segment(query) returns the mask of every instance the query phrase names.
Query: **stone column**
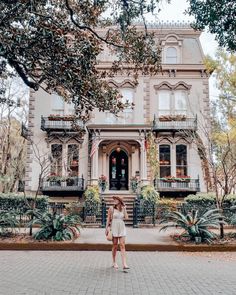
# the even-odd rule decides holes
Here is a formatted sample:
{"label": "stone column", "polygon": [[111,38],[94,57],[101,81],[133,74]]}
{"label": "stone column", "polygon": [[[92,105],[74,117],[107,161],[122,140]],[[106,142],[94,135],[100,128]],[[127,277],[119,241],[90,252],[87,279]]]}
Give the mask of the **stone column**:
{"label": "stone column", "polygon": [[136,168],[135,161],[138,160],[134,157],[136,156],[135,151],[135,146],[132,146],[131,159],[131,176],[130,178],[134,176],[135,176],[135,166]]}
{"label": "stone column", "polygon": [[106,146],[103,146],[102,149],[102,174],[108,177],[106,169]]}
{"label": "stone column", "polygon": [[93,185],[97,185],[98,183],[98,153],[99,147],[99,143],[97,140],[96,145],[96,149],[93,155],[92,154],[91,165],[91,184]]}
{"label": "stone column", "polygon": [[66,176],[67,174],[67,160],[68,150],[68,146],[67,144],[63,144],[62,147],[62,176]]}

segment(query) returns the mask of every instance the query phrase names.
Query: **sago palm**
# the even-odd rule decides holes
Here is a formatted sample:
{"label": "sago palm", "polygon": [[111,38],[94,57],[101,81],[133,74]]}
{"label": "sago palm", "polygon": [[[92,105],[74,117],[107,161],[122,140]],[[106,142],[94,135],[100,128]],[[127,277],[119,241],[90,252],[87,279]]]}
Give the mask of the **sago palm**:
{"label": "sago palm", "polygon": [[219,228],[220,222],[226,223],[224,221],[220,221],[221,215],[219,209],[212,209],[200,215],[199,214],[198,210],[193,210],[185,214],[177,211],[171,212],[166,213],[163,218],[160,222],[161,224],[166,223],[159,231],[165,230],[168,228],[180,228],[184,229],[184,233],[181,235],[189,236],[192,241],[197,237],[201,237],[203,241],[211,242],[214,237],[216,236],[214,232],[210,231],[209,228]]}

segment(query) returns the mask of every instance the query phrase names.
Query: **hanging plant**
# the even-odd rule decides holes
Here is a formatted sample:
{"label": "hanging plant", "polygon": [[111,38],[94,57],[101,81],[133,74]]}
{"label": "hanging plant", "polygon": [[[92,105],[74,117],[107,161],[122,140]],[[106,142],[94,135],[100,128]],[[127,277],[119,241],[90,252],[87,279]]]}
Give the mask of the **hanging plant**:
{"label": "hanging plant", "polygon": [[158,177],[159,173],[159,157],[157,145],[156,145],[154,136],[152,132],[149,132],[147,136],[147,155],[148,161],[150,165],[151,171],[151,178],[154,179]]}

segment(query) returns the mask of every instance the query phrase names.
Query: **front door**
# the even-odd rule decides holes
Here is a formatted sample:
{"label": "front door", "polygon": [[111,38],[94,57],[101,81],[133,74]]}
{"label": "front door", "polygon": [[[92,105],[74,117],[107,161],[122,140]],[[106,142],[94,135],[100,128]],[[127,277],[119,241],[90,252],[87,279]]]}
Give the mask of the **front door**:
{"label": "front door", "polygon": [[110,190],[128,190],[128,157],[124,151],[120,150],[121,151],[113,151],[110,156],[110,164],[109,162],[110,170],[109,172],[110,176]]}

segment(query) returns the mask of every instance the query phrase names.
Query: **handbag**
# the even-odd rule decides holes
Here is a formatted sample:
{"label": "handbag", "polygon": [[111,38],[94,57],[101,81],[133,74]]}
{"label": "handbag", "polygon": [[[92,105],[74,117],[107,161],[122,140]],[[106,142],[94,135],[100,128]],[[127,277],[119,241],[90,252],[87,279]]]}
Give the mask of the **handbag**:
{"label": "handbag", "polygon": [[[113,239],[113,237],[112,232],[111,227],[107,235],[106,236],[106,237],[108,241],[112,241]],[[112,216],[112,220],[113,218],[113,214],[114,210],[113,209]]]}

